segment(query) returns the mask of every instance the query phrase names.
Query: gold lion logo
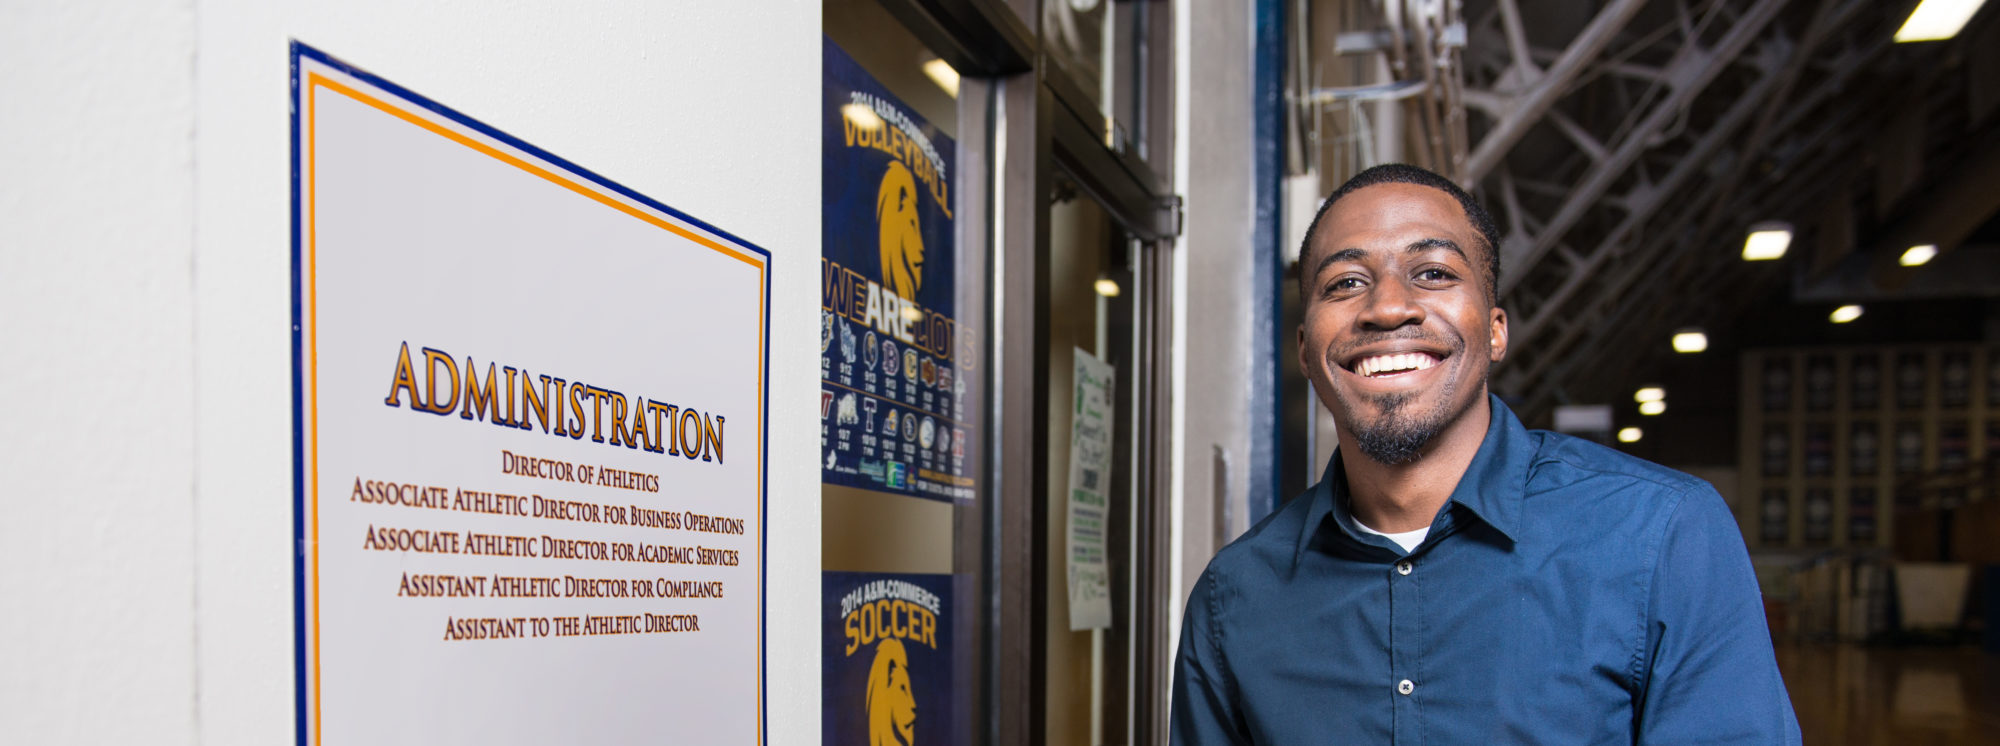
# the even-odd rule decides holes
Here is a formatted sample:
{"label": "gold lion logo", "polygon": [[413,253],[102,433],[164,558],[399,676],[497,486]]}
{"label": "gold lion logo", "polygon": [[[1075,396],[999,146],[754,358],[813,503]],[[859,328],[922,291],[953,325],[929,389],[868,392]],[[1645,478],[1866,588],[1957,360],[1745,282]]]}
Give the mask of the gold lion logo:
{"label": "gold lion logo", "polygon": [[866,698],[870,746],[910,746],[914,741],[914,727],[917,715],[908,667],[908,655],[902,643],[895,639],[883,639],[878,645],[868,676]]}
{"label": "gold lion logo", "polygon": [[914,301],[922,280],[924,253],[917,206],[917,192],[915,179],[909,169],[899,161],[891,161],[879,187],[876,208],[879,229],[880,253],[885,288],[904,299]]}

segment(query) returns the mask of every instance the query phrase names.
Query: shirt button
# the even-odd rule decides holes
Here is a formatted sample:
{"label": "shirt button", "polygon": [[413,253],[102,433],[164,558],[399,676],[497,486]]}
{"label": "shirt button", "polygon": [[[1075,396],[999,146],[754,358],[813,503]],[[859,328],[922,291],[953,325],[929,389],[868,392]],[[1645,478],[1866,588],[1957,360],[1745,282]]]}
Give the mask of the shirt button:
{"label": "shirt button", "polygon": [[1395,567],[1396,570],[1399,574],[1407,576],[1413,571],[1413,564],[1406,560],[1398,563]]}
{"label": "shirt button", "polygon": [[1403,695],[1411,695],[1414,689],[1414,683],[1406,679],[1399,682],[1397,686],[1397,691]]}

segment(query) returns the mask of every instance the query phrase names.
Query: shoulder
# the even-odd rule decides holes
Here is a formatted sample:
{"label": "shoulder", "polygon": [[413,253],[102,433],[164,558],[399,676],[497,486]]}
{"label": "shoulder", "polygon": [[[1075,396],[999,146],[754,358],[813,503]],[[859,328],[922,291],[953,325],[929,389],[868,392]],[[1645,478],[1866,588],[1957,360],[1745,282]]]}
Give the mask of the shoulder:
{"label": "shoulder", "polygon": [[1654,557],[1669,530],[1691,522],[1706,525],[1735,524],[1730,510],[1711,484],[1701,479],[1586,440],[1555,433],[1535,431],[1541,443],[1529,471],[1524,492],[1529,512],[1541,519],[1545,529],[1562,534],[1582,530],[1612,542],[1626,542],[1644,558]]}
{"label": "shoulder", "polygon": [[1223,547],[1210,559],[1191,593],[1187,609],[1189,616],[1219,614],[1226,603],[1251,589],[1270,586],[1270,581],[1289,576],[1298,551],[1306,523],[1312,512],[1316,489],[1310,489],[1280,507]]}
{"label": "shoulder", "polygon": [[1594,442],[1554,432],[1531,431],[1541,441],[1530,475],[1530,492],[1537,487],[1556,489],[1571,486],[1579,482],[1597,480],[1672,493],[1685,493],[1709,489],[1706,482],[1691,475],[1641,459]]}
{"label": "shoulder", "polygon": [[1715,496],[1715,489],[1702,479],[1580,438],[1546,431],[1532,431],[1541,442],[1529,471],[1525,492],[1528,497],[1560,497],[1597,503],[1635,503],[1665,515],[1673,514],[1688,496]]}
{"label": "shoulder", "polygon": [[1287,502],[1220,549],[1210,561],[1207,574],[1235,575],[1272,571],[1289,565],[1295,557],[1307,522],[1313,512],[1316,489],[1311,489]]}

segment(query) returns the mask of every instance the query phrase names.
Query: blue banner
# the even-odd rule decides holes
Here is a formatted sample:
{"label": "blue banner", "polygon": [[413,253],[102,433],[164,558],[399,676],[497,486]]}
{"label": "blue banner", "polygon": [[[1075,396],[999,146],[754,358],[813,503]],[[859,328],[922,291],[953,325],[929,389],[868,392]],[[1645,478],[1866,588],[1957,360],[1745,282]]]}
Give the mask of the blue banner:
{"label": "blue banner", "polygon": [[957,653],[952,644],[954,575],[825,572],[823,576],[824,629],[823,642],[823,744],[904,744],[961,742],[966,721],[952,692],[956,691],[952,661]]}
{"label": "blue banner", "polygon": [[828,39],[824,44],[823,138],[822,383],[822,480],[826,483],[940,500],[971,499],[976,488],[973,413],[968,407],[967,355],[975,346],[958,326],[955,224],[951,185],[956,166],[955,141],[896,98]]}

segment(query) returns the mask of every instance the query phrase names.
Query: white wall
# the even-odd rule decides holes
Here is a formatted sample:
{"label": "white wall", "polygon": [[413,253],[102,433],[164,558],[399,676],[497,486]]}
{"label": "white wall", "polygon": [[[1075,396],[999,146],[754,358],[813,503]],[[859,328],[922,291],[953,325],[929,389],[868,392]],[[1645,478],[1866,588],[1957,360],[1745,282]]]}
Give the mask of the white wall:
{"label": "white wall", "polygon": [[0,734],[13,743],[186,743],[194,722],[193,443],[192,199],[193,15],[190,2],[150,1],[119,4],[6,3],[0,6],[0,351],[0,389],[9,393],[0,431],[6,514],[0,529]]}
{"label": "white wall", "polygon": [[[1175,560],[1169,619],[1176,636],[1185,597],[1217,548],[1215,518],[1217,497],[1231,501],[1233,520],[1224,533],[1231,538],[1248,527],[1251,359],[1244,352],[1250,345],[1253,308],[1252,265],[1254,206],[1251,115],[1253,8],[1247,0],[1184,0],[1177,5],[1178,55],[1176,192],[1185,196],[1185,227],[1177,251],[1175,315],[1177,475]],[[1217,446],[1228,455],[1227,495],[1216,495],[1214,465]]]}
{"label": "white wall", "polygon": [[287,743],[293,736],[288,41],[297,38],[772,251],[768,650],[771,743],[805,743],[819,738],[819,510],[815,410],[817,334],[819,21],[817,5],[618,1],[438,5],[417,9],[398,2],[105,2],[10,5],[0,13],[0,160],[1,340],[11,355],[0,382],[17,395],[1,437],[16,507],[4,525],[0,586],[16,612],[0,615],[0,731],[23,743]]}

